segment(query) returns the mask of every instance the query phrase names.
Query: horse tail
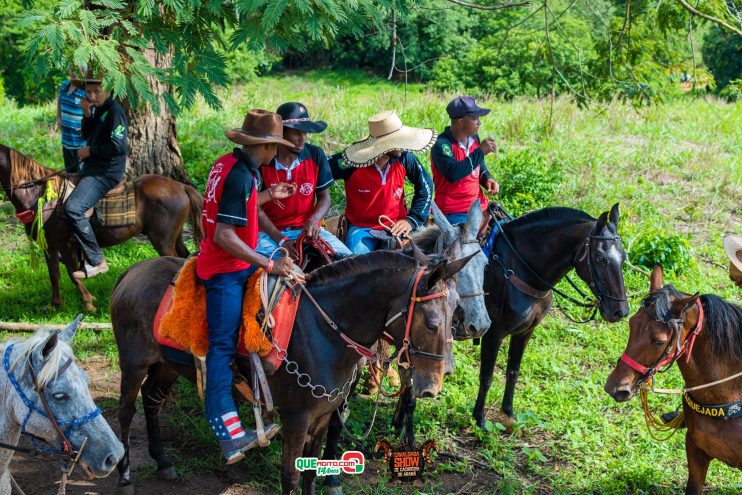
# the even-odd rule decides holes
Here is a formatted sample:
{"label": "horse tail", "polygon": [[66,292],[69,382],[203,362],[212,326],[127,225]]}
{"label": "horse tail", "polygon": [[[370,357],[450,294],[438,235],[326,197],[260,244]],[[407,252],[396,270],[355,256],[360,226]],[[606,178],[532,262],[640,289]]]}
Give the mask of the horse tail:
{"label": "horse tail", "polygon": [[196,188],[192,185],[184,184],[184,188],[189,200],[189,205],[188,222],[190,223],[193,230],[193,239],[197,249],[205,236],[201,220],[203,205],[203,198]]}

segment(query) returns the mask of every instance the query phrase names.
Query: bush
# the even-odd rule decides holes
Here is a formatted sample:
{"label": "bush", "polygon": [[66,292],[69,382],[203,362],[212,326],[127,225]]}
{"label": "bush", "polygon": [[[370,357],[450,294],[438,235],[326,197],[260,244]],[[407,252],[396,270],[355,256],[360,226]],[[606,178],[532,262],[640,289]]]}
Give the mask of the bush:
{"label": "bush", "polygon": [[729,102],[734,102],[742,100],[742,79],[735,79],[737,80],[730,81],[730,83],[719,92],[719,96],[723,98]]}
{"label": "bush", "polygon": [[654,265],[660,263],[665,270],[670,270],[678,274],[682,273],[694,263],[691,252],[691,248],[689,240],[684,235],[667,233],[667,229],[652,227],[646,230],[641,231],[638,235],[630,244],[628,255],[632,263],[651,269]]}
{"label": "bush", "polygon": [[556,162],[550,160],[543,154],[525,150],[521,150],[516,152],[502,153],[494,168],[490,167],[493,174],[500,185],[499,197],[503,205],[512,215],[517,216],[532,210],[553,205],[557,188],[561,181],[562,175],[561,166]]}
{"label": "bush", "polygon": [[713,26],[706,34],[702,48],[702,53],[704,62],[716,80],[717,86],[720,90],[731,84],[736,80],[742,79],[742,38],[732,33],[725,32],[719,27]]}

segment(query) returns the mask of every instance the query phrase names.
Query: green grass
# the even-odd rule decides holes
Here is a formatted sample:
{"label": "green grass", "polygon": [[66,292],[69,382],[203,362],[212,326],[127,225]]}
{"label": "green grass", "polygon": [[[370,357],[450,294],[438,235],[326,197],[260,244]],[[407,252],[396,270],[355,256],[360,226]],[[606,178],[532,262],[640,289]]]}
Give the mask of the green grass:
{"label": "green grass", "polygon": [[[483,119],[482,135],[493,134],[501,151],[499,160],[489,156],[487,164],[504,186],[503,203],[515,212],[550,205],[566,205],[583,209],[595,216],[617,202],[621,204],[621,232],[627,253],[642,233],[653,231],[682,236],[690,243],[692,263],[665,277],[683,291],[711,292],[739,301],[739,294],[726,277],[722,240],[724,232],[739,233],[742,198],[742,104],[727,104],[712,100],[691,100],[638,110],[620,103],[584,111],[568,100],[556,100],[549,127],[550,102],[519,99],[511,102],[485,101],[493,112]],[[518,435],[502,435],[494,421],[485,433],[475,429],[470,415],[478,387],[478,349],[467,342],[456,344],[457,368],[438,399],[418,401],[418,439],[438,439],[444,451],[474,456],[501,475],[486,491],[490,493],[529,493],[672,494],[683,490],[687,473],[682,432],[667,443],[655,443],[646,432],[639,403],[617,404],[601,390],[604,382],[627,342],[627,322],[611,325],[601,322],[576,326],[554,311],[536,332],[525,353],[515,400]],[[366,117],[384,109],[395,108],[407,124],[443,129],[446,103],[451,95],[434,94],[419,86],[411,86],[405,98],[404,87],[358,73],[312,73],[265,77],[252,85],[223,91],[224,110],[215,112],[201,103],[178,119],[178,133],[183,155],[194,181],[201,186],[214,159],[232,148],[222,130],[240,125],[246,109],[254,107],[273,109],[284,101],[302,101],[314,117],[329,122],[328,131],[311,139],[330,153],[367,135]],[[47,307],[50,291],[45,270],[31,271],[27,243],[18,224],[5,224],[0,233],[0,319],[14,321],[65,322],[83,308],[71,282],[62,280],[63,308],[53,311]],[[180,383],[168,425],[187,433],[170,449],[184,475],[192,476],[221,462],[192,386]],[[7,103],[0,108],[0,142],[14,147],[49,165],[62,164],[52,105],[19,109]],[[133,262],[156,255],[151,246],[138,240],[105,251],[113,273],[87,283],[100,309],[88,320],[108,321],[108,301],[115,278]],[[242,469],[254,486],[270,490],[278,486],[279,447],[255,453]],[[707,479],[710,494],[742,492],[742,473],[714,461]],[[439,473],[418,489],[440,493],[445,471],[469,476],[474,464],[440,459]],[[376,438],[392,435],[388,423],[394,404],[383,403],[372,438],[359,444],[346,440],[341,447],[372,449]],[[78,343],[77,353],[115,355],[111,334],[102,333]],[[346,477],[353,493],[405,493],[405,489],[380,477],[377,485]],[[355,400],[348,427],[358,435],[368,424],[374,407],[370,399]],[[487,403],[492,412],[498,411],[504,387],[503,370],[507,353],[503,348]],[[649,287],[646,277],[626,268],[626,286],[634,309]],[[677,399],[651,398],[657,412],[675,408]],[[678,386],[680,375],[675,370],[661,377],[662,386]],[[0,221],[12,217],[12,208],[0,207]],[[341,198],[340,188],[333,188],[336,200]]]}

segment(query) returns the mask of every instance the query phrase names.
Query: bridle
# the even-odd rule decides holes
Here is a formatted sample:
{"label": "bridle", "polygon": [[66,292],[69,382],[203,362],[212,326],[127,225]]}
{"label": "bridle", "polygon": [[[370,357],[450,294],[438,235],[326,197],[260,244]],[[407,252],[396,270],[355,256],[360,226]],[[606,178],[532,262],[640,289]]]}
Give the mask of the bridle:
{"label": "bridle", "polygon": [[[3,367],[11,383],[28,410],[26,415],[21,425],[21,433],[29,437],[34,445],[34,449],[27,449],[10,444],[0,443],[0,448],[35,454],[42,453],[63,457],[74,463],[79,459],[87,439],[83,443],[79,450],[75,450],[68,436],[69,432],[73,431],[91,421],[101,414],[101,410],[97,407],[92,411],[79,418],[74,418],[68,421],[56,418],[48,404],[45,394],[45,386],[41,386],[38,382],[36,372],[33,368],[30,354],[27,360],[27,367],[33,382],[34,390],[42,407],[40,409],[34,401],[26,395],[10,369],[10,357],[14,344],[9,344],[3,356]],[[47,448],[37,445],[36,440],[45,441],[25,430],[27,423],[34,412],[48,419],[54,430],[62,448]],[[73,358],[69,357],[58,370],[57,376],[63,375],[73,362]]]}
{"label": "bridle", "polygon": [[[482,290],[470,293],[463,294],[459,293],[459,299],[473,298],[476,297],[484,296],[487,294]],[[469,240],[464,240],[460,241],[462,245],[467,244],[475,244],[482,250],[479,242],[476,238]]]}
{"label": "bridle", "polygon": [[690,305],[684,309],[679,318],[661,319],[642,304],[642,310],[654,320],[666,325],[672,330],[673,334],[658,360],[651,367],[646,367],[631,357],[624,351],[619,360],[641,375],[637,383],[641,385],[653,378],[657,372],[664,372],[685,353],[687,362],[689,362],[695,340],[703,328],[704,312],[700,298],[696,298],[695,305],[698,309],[698,320],[694,329],[686,337],[681,344],[682,331],[684,327],[685,315],[690,308]]}
{"label": "bridle", "polygon": [[[583,248],[573,260],[573,264],[577,267],[577,262],[584,258],[586,258],[588,270],[590,277],[588,284],[592,291],[596,294],[597,298],[596,304],[605,299],[621,302],[628,301],[625,295],[621,297],[616,297],[602,291],[595,273],[595,269],[591,259],[590,253],[591,247],[593,241],[605,241],[616,244],[620,241],[620,236],[616,235],[601,235],[589,234],[584,243]],[[580,292],[583,297],[586,296]]]}

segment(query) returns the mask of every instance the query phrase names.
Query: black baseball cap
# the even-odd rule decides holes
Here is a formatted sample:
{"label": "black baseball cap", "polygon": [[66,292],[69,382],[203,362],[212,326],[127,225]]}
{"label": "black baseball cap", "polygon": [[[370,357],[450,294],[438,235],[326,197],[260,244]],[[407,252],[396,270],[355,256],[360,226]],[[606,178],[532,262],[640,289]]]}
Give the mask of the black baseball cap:
{"label": "black baseball cap", "polygon": [[481,108],[476,105],[475,98],[468,96],[461,96],[454,99],[447,105],[446,110],[451,119],[457,119],[469,116],[482,116],[487,115],[490,111],[490,109]]}
{"label": "black baseball cap", "polygon": [[276,112],[283,118],[283,126],[291,128],[308,133],[321,133],[327,128],[327,124],[323,121],[312,121],[309,117],[306,107],[302,104],[297,102],[288,102],[279,106]]}

